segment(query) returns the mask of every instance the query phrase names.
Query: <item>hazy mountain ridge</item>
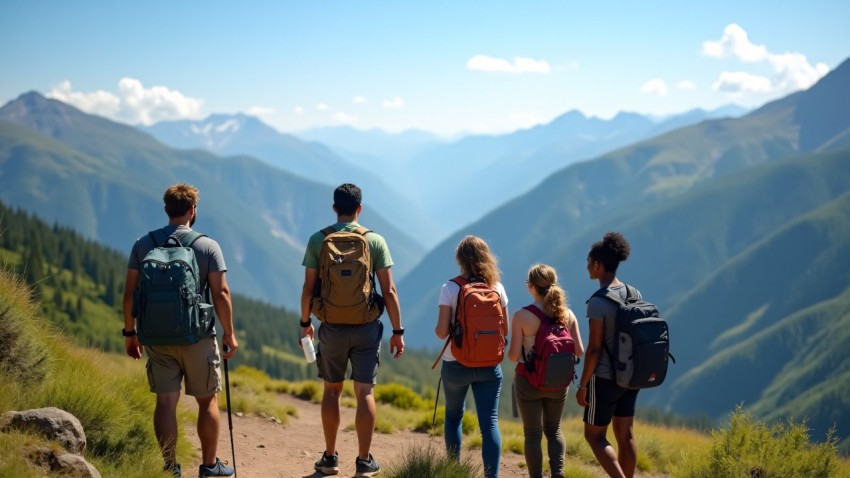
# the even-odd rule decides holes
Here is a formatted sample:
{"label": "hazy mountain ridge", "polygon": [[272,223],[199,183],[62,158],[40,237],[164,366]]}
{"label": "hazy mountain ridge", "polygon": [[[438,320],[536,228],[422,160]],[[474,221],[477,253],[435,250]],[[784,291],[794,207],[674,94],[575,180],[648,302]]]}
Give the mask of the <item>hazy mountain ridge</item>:
{"label": "hazy mountain ridge", "polygon": [[[200,188],[201,196],[197,228],[218,240],[224,248],[234,289],[248,295],[294,308],[298,305],[303,274],[301,264],[303,245],[311,233],[333,222],[331,187],[306,180],[248,157],[221,158],[200,150],[184,151],[172,150],[134,128],[83,113],[70,106],[30,93],[0,108],[0,120],[13,120],[35,129],[25,130],[7,121],[0,121],[1,152],[0,194],[7,203],[26,208],[47,220],[77,228],[88,237],[128,251],[134,239],[154,228],[164,225],[167,219],[162,211],[161,194],[170,183],[187,180]],[[403,275],[422,253],[421,246],[373,211],[365,209],[362,222],[390,240],[397,275]]]}
{"label": "hazy mountain ridge", "polygon": [[161,122],[142,129],[160,141],[174,148],[187,149],[201,149],[222,155],[248,155],[287,172],[317,183],[335,186],[345,182],[355,183],[363,189],[364,199],[364,209],[371,209],[383,217],[393,219],[394,225],[403,230],[421,230],[416,234],[410,234],[408,238],[422,245],[433,245],[441,228],[422,208],[403,193],[382,168],[368,162],[351,161],[340,156],[324,144],[304,141],[296,136],[279,132],[257,118],[241,114],[233,115],[216,114],[199,121],[186,120]]}

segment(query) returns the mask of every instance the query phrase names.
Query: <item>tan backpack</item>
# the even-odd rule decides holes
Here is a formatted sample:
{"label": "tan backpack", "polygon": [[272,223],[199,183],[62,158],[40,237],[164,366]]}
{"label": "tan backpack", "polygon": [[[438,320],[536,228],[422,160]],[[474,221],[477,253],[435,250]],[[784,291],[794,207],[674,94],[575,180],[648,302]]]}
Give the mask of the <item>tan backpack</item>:
{"label": "tan backpack", "polygon": [[325,236],[323,240],[319,260],[318,279],[314,295],[311,301],[311,311],[319,320],[331,324],[364,324],[376,320],[383,311],[383,301],[375,288],[374,273],[371,269],[370,249],[365,236],[370,231],[359,225],[353,232],[337,231],[332,227],[327,227],[321,231]]}

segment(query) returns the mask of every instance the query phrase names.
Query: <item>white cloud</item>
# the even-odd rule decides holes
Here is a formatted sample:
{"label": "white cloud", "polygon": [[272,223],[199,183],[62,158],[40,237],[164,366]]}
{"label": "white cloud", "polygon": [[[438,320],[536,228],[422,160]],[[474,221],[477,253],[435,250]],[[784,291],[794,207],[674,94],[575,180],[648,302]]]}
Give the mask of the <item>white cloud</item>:
{"label": "white cloud", "polygon": [[475,55],[467,61],[467,69],[488,72],[503,72],[520,74],[523,73],[549,73],[551,69],[550,65],[545,61],[536,60],[529,58],[515,57],[513,63],[505,59],[492,57],[485,55]]}
{"label": "white cloud", "polygon": [[295,106],[293,110],[296,114],[300,115],[304,113],[305,111],[303,107],[301,106]]}
{"label": "white cloud", "polygon": [[368,102],[367,98],[362,96],[355,96],[352,100],[353,103],[356,104],[364,104]]}
{"label": "white cloud", "polygon": [[405,103],[401,97],[397,96],[390,100],[384,100],[382,103],[382,107],[390,109],[400,109],[404,107]]}
{"label": "white cloud", "polygon": [[256,106],[248,108],[245,112],[245,114],[252,116],[260,117],[271,116],[276,113],[275,109],[270,107]]}
{"label": "white cloud", "polygon": [[321,111],[326,111],[330,108],[329,107],[326,103],[318,103],[316,106],[317,109]]}
{"label": "white cloud", "polygon": [[774,89],[770,79],[765,77],[755,75],[745,72],[721,72],[719,79],[711,86],[715,90],[737,95],[745,93],[756,93],[760,94],[769,93]]}
{"label": "white cloud", "polygon": [[540,114],[533,112],[512,112],[509,116],[512,129],[527,129],[539,124],[543,123],[543,119]]}
{"label": "white cloud", "polygon": [[689,80],[684,80],[677,83],[677,89],[682,90],[696,90],[697,88],[696,84],[693,82]]}
{"label": "white cloud", "polygon": [[334,114],[331,118],[333,122],[341,124],[349,124],[354,122],[355,118],[348,115],[348,114],[341,112]]}
{"label": "white cloud", "polygon": [[661,79],[653,79],[648,81],[641,87],[641,91],[645,93],[658,95],[659,96],[666,96],[668,92],[668,88],[666,82]]}
{"label": "white cloud", "polygon": [[725,28],[723,36],[719,41],[707,41],[703,43],[703,54],[716,58],[734,58],[746,63],[761,63],[769,65],[774,74],[769,78],[751,73],[739,71],[723,71],[713,86],[714,90],[738,94],[749,92],[763,94],[782,94],[808,88],[828,73],[829,69],[825,63],[810,64],[804,54],[793,52],[779,54],[771,53],[765,45],[758,45],[751,42],[746,31],[737,24],[730,24]]}
{"label": "white cloud", "polygon": [[145,88],[139,80],[126,77],[119,81],[117,94],[101,90],[93,92],[82,92],[74,91],[70,81],[64,81],[48,92],[47,96],[73,105],[89,113],[101,115],[116,120],[135,124],[139,123],[147,125],[163,120],[196,119],[201,116],[203,100],[186,96],[178,91],[162,86]]}
{"label": "white cloud", "polygon": [[737,24],[730,24],[724,29],[724,33],[722,37],[719,41],[707,41],[703,43],[703,52],[705,55],[717,58],[723,58],[732,56],[746,62],[756,62],[764,60],[768,56],[767,48],[763,45],[757,45],[750,42],[747,32]]}

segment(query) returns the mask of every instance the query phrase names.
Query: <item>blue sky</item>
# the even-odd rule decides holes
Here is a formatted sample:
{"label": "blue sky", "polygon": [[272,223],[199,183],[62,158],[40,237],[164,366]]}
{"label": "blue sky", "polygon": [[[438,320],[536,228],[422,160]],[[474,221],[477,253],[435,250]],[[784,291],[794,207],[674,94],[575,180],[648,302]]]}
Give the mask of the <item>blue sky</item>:
{"label": "blue sky", "polygon": [[97,114],[133,124],[238,112],[253,114],[282,131],[292,132],[314,127],[347,124],[360,129],[377,128],[392,132],[415,128],[448,135],[460,132],[504,132],[548,122],[572,108],[605,119],[623,110],[662,116],[695,108],[711,109],[729,103],[753,107],[808,86],[850,56],[850,5],[845,1],[580,2],[434,1],[429,2],[351,1],[205,2],[183,1],[2,1],[0,7],[0,101],[5,102],[33,89]]}

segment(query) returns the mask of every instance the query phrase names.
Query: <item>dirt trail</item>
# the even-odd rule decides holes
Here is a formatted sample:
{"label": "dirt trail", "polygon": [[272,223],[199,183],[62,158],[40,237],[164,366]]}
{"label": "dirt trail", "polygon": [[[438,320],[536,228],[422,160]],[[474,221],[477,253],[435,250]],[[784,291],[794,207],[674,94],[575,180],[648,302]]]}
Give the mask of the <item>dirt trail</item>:
{"label": "dirt trail", "polygon": [[[325,476],[314,471],[313,465],[324,448],[324,441],[321,427],[320,406],[288,395],[281,395],[279,400],[298,409],[298,417],[288,417],[288,423],[284,425],[276,423],[270,419],[253,416],[233,417],[233,432],[236,451],[237,473],[240,478],[276,477],[297,478],[317,478]],[[384,469],[405,450],[415,445],[431,444],[441,450],[444,445],[442,437],[430,437],[425,434],[406,431],[401,431],[388,435],[375,433],[372,445],[372,453]],[[351,477],[354,473],[354,460],[357,453],[357,440],[355,431],[345,429],[354,423],[354,408],[341,407],[341,423],[337,444],[340,460],[340,477]],[[513,453],[506,453],[502,455],[500,477],[510,478],[527,476],[520,464],[525,458]],[[218,455],[224,461],[232,461],[226,411],[222,413]],[[188,427],[185,431],[187,437],[200,454],[199,442],[194,427]],[[195,466],[184,465],[186,476],[192,476]],[[472,450],[473,455],[480,461],[480,450]],[[188,406],[195,405],[193,400],[180,400]]]}

